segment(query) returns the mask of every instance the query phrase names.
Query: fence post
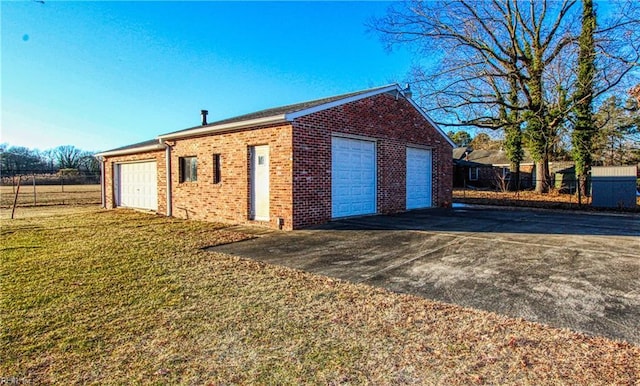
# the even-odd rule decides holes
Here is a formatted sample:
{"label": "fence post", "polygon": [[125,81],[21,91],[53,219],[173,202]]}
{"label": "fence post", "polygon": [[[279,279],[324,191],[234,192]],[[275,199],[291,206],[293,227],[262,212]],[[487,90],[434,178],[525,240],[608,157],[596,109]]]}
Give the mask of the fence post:
{"label": "fence post", "polygon": [[21,176],[18,176],[18,181],[17,188],[15,193],[13,206],[11,214],[11,219],[14,219],[14,216],[18,198],[20,186]]}
{"label": "fence post", "polygon": [[64,192],[64,175],[62,174],[60,175],[61,187],[61,191]]}
{"label": "fence post", "polygon": [[38,205],[37,204],[36,185],[36,177],[34,172],[33,174],[33,188],[34,206]]}

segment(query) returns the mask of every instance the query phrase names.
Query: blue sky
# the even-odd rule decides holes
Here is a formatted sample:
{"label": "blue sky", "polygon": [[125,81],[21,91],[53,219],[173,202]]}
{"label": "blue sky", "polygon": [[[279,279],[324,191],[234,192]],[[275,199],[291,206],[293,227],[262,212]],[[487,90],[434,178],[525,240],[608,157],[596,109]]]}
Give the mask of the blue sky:
{"label": "blue sky", "polygon": [[1,123],[0,142],[42,149],[69,144],[88,150],[104,150],[153,138],[159,134],[199,125],[199,110],[208,108],[210,121],[277,106],[404,81],[411,66],[411,53],[401,50],[387,52],[375,33],[367,31],[365,24],[371,17],[384,15],[389,3],[374,2],[62,2],[51,0],[42,4],[34,1],[0,3],[2,20],[1,55]]}

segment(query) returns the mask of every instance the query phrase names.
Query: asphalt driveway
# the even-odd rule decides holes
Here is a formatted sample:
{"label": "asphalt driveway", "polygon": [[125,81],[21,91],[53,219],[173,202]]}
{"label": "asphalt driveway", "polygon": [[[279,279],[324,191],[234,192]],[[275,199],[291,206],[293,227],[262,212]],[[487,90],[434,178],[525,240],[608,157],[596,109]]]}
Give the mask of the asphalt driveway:
{"label": "asphalt driveway", "polygon": [[389,216],[376,216],[336,221],[317,229],[289,232],[276,232],[251,240],[215,247],[213,250],[295,268],[340,279],[383,287],[393,291],[418,295],[427,298],[495,312],[555,326],[640,344],[640,215],[592,214],[480,207],[459,207],[452,210],[424,210]]}

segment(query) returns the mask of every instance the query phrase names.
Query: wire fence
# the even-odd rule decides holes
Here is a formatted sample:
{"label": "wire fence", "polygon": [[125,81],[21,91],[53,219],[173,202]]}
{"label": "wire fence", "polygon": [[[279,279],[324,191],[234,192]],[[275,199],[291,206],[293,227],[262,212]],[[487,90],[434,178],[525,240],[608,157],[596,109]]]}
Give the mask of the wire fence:
{"label": "wire fence", "polygon": [[[508,180],[499,178],[481,178],[454,185],[453,197],[455,202],[477,204],[537,207],[542,208],[587,209],[601,206],[602,201],[608,203],[604,207],[640,212],[640,179],[627,181],[622,186],[620,181],[612,180],[599,181],[596,190],[590,180],[586,187],[586,196],[579,193],[577,181],[573,178],[557,178],[549,184],[549,192],[544,194],[535,193],[535,187],[540,181],[529,181],[517,191]],[[33,173],[11,176],[3,176],[0,180],[0,207],[6,208],[14,205],[23,207],[30,206],[100,204],[101,200],[100,173],[37,173]]]}
{"label": "wire fence", "polygon": [[530,180],[520,186],[519,190],[515,188],[515,184],[508,180],[500,178],[475,179],[461,184],[454,185],[453,197],[455,202],[473,204],[478,204],[531,207],[556,209],[589,209],[604,208],[636,212],[640,212],[640,179],[633,178],[624,180],[616,179],[599,180],[595,183],[591,181],[587,181],[584,194],[578,188],[578,181],[574,178],[559,177],[548,183],[548,192],[541,194],[535,192],[535,187],[542,181]]}
{"label": "wire fence", "polygon": [[0,180],[0,207],[6,208],[15,205],[20,206],[69,205],[99,204],[101,200],[100,173],[30,173],[21,175],[3,176]]}

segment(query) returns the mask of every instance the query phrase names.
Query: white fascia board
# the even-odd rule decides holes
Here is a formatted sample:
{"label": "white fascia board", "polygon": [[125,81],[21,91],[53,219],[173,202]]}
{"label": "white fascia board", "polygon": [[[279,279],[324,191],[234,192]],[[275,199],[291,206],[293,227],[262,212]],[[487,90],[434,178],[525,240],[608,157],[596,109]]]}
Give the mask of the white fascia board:
{"label": "white fascia board", "polygon": [[165,146],[159,143],[157,144],[144,146],[119,150],[108,151],[95,154],[96,157],[106,157],[126,155],[151,151],[161,150],[165,149]]}
{"label": "white fascia board", "polygon": [[406,98],[420,114],[447,140],[447,142],[454,148],[458,147],[457,146],[435,122],[428,116],[426,112],[415,103],[411,98]]}
{"label": "white fascia board", "polygon": [[160,141],[191,137],[195,136],[234,130],[248,128],[248,127],[265,125],[277,123],[282,123],[286,122],[286,116],[283,114],[266,117],[228,123],[219,125],[198,127],[193,129],[180,132],[161,135],[157,137]]}
{"label": "white fascia board", "polygon": [[401,92],[400,87],[396,84],[382,88],[373,90],[369,92],[364,93],[326,103],[302,110],[286,114],[286,119],[290,122],[299,117],[307,115],[355,101],[394,90]]}

